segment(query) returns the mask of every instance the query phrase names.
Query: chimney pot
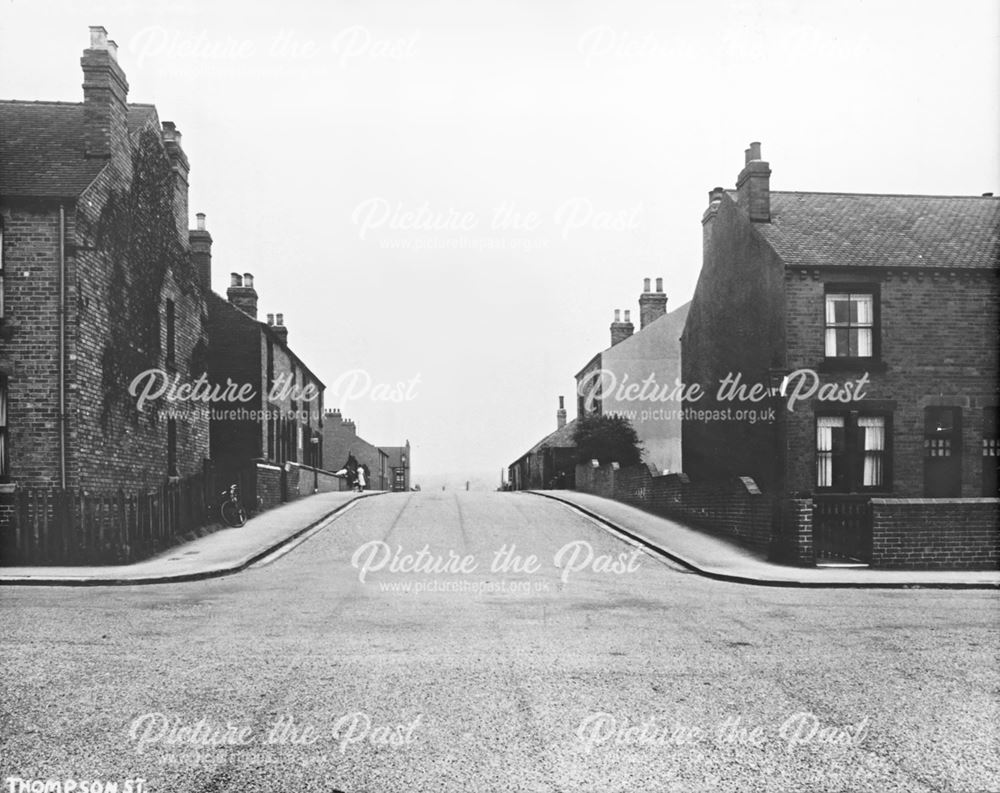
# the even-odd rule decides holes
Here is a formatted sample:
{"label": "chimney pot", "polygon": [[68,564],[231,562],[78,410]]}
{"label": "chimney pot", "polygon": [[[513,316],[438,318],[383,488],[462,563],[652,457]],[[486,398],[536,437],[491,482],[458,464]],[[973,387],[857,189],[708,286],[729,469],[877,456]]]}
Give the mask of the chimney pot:
{"label": "chimney pot", "polygon": [[107,40],[107,48],[110,56],[113,60],[117,62],[118,48],[117,43],[113,40]]}
{"label": "chimney pot", "polygon": [[770,222],[770,194],[769,181],[771,173],[769,163],[760,159],[760,142],[753,142],[746,151],[747,161],[737,179],[738,204],[748,215],[751,222]]}
{"label": "chimney pot", "polygon": [[253,288],[254,284],[254,276],[250,273],[244,273],[243,278],[243,286],[249,288]]}
{"label": "chimney pot", "polygon": [[559,398],[559,407],[560,409],[564,409],[564,396],[561,395],[557,398]]}
{"label": "chimney pot", "polygon": [[277,313],[275,319],[275,323],[279,326],[284,326],[283,313]]}
{"label": "chimney pot", "polygon": [[243,285],[242,280],[242,276],[238,273],[233,272],[231,275],[231,287],[240,287]]}
{"label": "chimney pot", "polygon": [[630,323],[630,310],[625,310],[624,313],[624,323]]}
{"label": "chimney pot", "polygon": [[116,59],[116,44],[108,41],[106,29],[102,26],[92,26],[90,30],[90,47],[84,50],[81,60],[83,74],[84,114],[84,156],[92,158],[108,159],[115,153],[124,153],[128,151],[127,97],[128,93],[127,79]]}
{"label": "chimney pot", "polygon": [[268,313],[267,316],[267,323],[270,327],[274,325],[275,318],[273,313]]}
{"label": "chimney pot", "polygon": [[667,298],[662,291],[662,278],[656,278],[656,292],[651,292],[648,288],[648,283],[650,279],[646,279],[646,290],[639,296],[640,324],[640,330],[666,313]]}
{"label": "chimney pot", "polygon": [[205,213],[196,213],[196,226],[197,230],[202,231],[206,231],[206,217]]}
{"label": "chimney pot", "polygon": [[644,281],[644,286],[643,291],[646,292],[650,292],[650,287],[651,279],[649,278],[645,278]]}
{"label": "chimney pot", "polygon": [[108,40],[107,39],[107,30],[102,26],[90,26],[90,49],[107,49]]}
{"label": "chimney pot", "polygon": [[614,322],[620,322],[620,316],[621,312],[619,309],[615,309],[617,310],[614,310]]}

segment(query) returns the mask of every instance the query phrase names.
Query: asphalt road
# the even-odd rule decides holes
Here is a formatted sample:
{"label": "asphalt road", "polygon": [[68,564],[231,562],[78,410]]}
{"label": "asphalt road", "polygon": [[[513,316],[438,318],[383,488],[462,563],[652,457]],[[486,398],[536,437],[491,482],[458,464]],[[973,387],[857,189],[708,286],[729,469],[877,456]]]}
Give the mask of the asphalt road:
{"label": "asphalt road", "polygon": [[991,592],[769,589],[708,581],[636,550],[562,504],[525,494],[427,492],[389,495],[359,502],[321,532],[279,558],[235,576],[187,584],[97,588],[8,588],[0,591],[2,626],[0,791],[17,790],[17,778],[115,781],[142,778],[147,791],[547,791],[1000,791],[997,596]]}

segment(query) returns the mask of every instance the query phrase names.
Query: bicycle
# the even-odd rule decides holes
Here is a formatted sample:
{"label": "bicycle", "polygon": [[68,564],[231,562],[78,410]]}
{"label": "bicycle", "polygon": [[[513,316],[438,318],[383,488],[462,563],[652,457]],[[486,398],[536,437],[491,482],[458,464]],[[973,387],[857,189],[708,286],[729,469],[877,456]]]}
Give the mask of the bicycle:
{"label": "bicycle", "polygon": [[225,490],[220,493],[220,514],[224,522],[231,527],[242,527],[246,522],[248,517],[247,512],[240,499],[238,485],[234,482]]}

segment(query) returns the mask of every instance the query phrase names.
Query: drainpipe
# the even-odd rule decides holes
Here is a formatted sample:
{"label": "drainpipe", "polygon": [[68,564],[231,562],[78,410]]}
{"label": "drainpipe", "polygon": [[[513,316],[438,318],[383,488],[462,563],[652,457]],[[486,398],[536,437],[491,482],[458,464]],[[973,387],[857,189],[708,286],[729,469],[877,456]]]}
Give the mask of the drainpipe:
{"label": "drainpipe", "polygon": [[59,212],[59,298],[58,313],[59,319],[58,356],[58,376],[59,410],[58,414],[60,453],[60,488],[66,489],[66,417],[65,392],[66,388],[65,353],[65,330],[66,324],[65,307],[66,275],[65,248],[65,210],[64,205],[60,203]]}

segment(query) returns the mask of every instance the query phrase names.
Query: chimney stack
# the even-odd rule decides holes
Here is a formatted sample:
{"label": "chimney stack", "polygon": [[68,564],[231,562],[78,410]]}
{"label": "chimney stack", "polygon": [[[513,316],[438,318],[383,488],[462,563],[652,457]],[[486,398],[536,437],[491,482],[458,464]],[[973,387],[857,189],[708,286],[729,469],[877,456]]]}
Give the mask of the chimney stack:
{"label": "chimney stack", "polygon": [[724,192],[723,188],[719,187],[715,187],[709,193],[709,205],[703,214],[702,220],[703,228],[703,249],[706,248],[711,238],[711,232],[715,217],[718,213]]}
{"label": "chimney stack", "polygon": [[745,165],[738,177],[737,182],[738,204],[747,211],[752,222],[770,222],[770,211],[769,180],[771,173],[768,162],[761,160],[761,143],[752,141],[749,148],[745,150]]}
{"label": "chimney stack", "polygon": [[233,272],[231,276],[231,285],[227,290],[227,298],[232,305],[241,310],[252,318],[257,320],[257,306],[258,296],[253,286],[253,275],[249,273],[243,275]]}
{"label": "chimney stack", "polygon": [[182,135],[173,122],[163,121],[161,134],[165,149],[171,162],[173,173],[173,206],[179,234],[184,238],[187,232],[189,220],[188,213],[189,162],[181,146]]}
{"label": "chimney stack", "polygon": [[83,89],[84,93],[84,132],[83,149],[85,158],[109,159],[115,154],[128,156],[127,98],[128,84],[124,73],[117,61],[117,44],[108,40],[106,28],[93,25],[90,29],[90,47],[84,50],[81,62],[84,75]]}
{"label": "chimney stack", "polygon": [[567,424],[567,413],[564,406],[564,396],[559,396],[559,407],[557,411],[557,429],[561,429]]}
{"label": "chimney stack", "polygon": [[640,317],[640,330],[644,329],[647,325],[666,314],[667,297],[663,291],[663,278],[656,278],[656,292],[651,292],[650,287],[651,278],[644,278],[644,290],[639,299]]}
{"label": "chimney stack", "polygon": [[615,310],[614,315],[614,320],[610,327],[611,339],[611,346],[614,346],[633,335],[634,327],[629,318],[629,311],[625,311],[625,321],[620,320],[621,310]]}
{"label": "chimney stack", "polygon": [[210,233],[206,230],[205,213],[196,213],[196,228],[188,232],[188,236],[192,260],[200,283],[206,293],[211,290],[211,260],[212,238]]}
{"label": "chimney stack", "polygon": [[287,327],[284,324],[284,320],[283,313],[277,313],[275,316],[275,321],[271,329],[278,337],[283,344],[287,345],[288,331]]}

